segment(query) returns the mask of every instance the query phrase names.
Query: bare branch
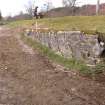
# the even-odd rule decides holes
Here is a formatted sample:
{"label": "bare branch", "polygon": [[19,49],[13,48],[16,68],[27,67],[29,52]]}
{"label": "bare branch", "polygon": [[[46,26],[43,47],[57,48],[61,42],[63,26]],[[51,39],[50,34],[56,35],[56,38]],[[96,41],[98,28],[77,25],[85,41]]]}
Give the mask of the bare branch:
{"label": "bare branch", "polygon": [[33,11],[32,7],[33,5],[31,1],[30,0],[26,6],[25,4],[26,11],[28,14],[32,16],[33,15]]}
{"label": "bare branch", "polygon": [[62,2],[63,6],[67,7],[71,7],[70,8],[75,6],[76,5],[76,1],[78,0],[62,0]]}

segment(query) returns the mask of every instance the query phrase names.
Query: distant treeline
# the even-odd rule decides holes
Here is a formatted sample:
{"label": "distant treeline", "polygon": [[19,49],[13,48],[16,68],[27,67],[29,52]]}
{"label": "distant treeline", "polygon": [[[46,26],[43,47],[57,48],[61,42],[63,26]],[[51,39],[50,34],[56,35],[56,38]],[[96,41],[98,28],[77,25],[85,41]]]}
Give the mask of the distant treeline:
{"label": "distant treeline", "polygon": [[[67,16],[71,16],[73,15],[76,16],[74,15],[79,16],[77,15],[91,16],[96,15],[96,5],[84,5],[81,7],[76,7],[72,9],[73,8],[65,7],[55,8],[49,11],[47,14],[48,17],[56,17]],[[100,9],[99,14],[101,15],[105,15],[105,3],[104,3],[100,5]]]}

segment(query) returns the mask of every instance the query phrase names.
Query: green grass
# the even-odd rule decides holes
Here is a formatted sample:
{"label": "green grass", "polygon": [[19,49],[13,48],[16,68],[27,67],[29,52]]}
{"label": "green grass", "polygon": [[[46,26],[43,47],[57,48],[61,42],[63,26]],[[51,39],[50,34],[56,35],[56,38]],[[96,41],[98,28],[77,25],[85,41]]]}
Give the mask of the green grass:
{"label": "green grass", "polygon": [[[81,30],[90,30],[94,31],[96,30],[100,32],[104,32],[105,34],[105,16],[69,16],[65,17],[51,18],[41,19],[39,19],[37,20],[39,25],[40,24],[45,25],[45,27],[48,27],[55,30],[74,30],[72,29]],[[36,20],[23,20],[21,21],[10,22],[8,25],[14,27],[18,27],[31,26],[34,22],[35,24]]]}
{"label": "green grass", "polygon": [[19,28],[27,26],[30,27],[34,21],[35,20],[19,20],[21,21],[16,21],[8,22],[7,26],[9,27],[16,28],[21,27]]}

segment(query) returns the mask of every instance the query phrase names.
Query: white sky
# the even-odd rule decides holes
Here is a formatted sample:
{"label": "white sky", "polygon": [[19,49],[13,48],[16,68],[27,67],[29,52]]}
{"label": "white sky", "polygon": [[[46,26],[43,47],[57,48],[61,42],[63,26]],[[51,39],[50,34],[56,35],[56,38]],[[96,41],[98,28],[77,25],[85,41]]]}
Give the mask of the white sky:
{"label": "white sky", "polygon": [[[0,0],[0,9],[2,13],[3,16],[13,15],[17,14],[21,11],[25,11],[25,6],[28,2],[29,1],[35,1],[33,0]],[[97,0],[79,0],[77,1],[80,5],[85,4],[96,4]],[[49,0],[50,1],[52,1],[54,7],[57,7],[62,6],[62,2],[61,1],[63,0]],[[45,4],[46,1],[48,1],[48,0],[39,0],[35,0],[36,4],[40,7],[44,4]],[[100,3],[105,3],[105,0],[99,0],[102,2]]]}

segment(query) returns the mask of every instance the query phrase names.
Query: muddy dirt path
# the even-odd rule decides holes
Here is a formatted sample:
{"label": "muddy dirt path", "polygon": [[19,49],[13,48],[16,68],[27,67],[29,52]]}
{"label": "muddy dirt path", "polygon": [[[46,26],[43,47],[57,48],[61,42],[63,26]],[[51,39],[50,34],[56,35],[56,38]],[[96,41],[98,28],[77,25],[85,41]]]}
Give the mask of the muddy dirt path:
{"label": "muddy dirt path", "polygon": [[12,30],[11,30],[4,28],[0,30],[0,105],[105,105],[105,84],[94,81],[78,75],[74,72],[64,72],[60,70],[63,69],[59,66],[55,67],[46,58],[41,55],[36,51],[33,52],[32,49],[19,40],[19,38],[14,37],[16,32],[14,34]]}

